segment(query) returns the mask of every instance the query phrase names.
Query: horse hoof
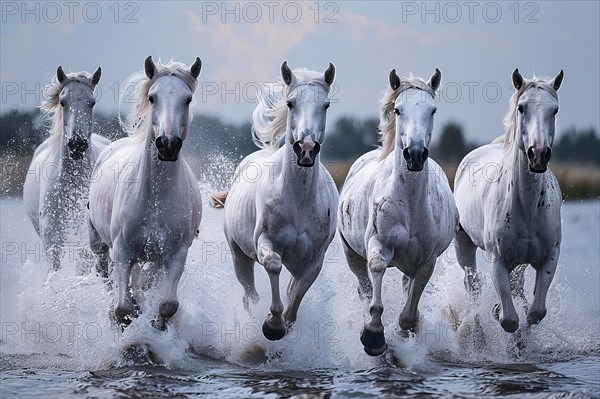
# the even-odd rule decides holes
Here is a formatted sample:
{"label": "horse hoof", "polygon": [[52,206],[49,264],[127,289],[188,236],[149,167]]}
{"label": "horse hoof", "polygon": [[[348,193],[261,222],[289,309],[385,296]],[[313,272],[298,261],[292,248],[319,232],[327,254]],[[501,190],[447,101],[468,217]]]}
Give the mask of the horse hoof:
{"label": "horse hoof", "polygon": [[519,325],[518,320],[501,320],[500,323],[502,327],[505,331],[509,333],[513,333],[517,330]]}
{"label": "horse hoof", "polygon": [[274,341],[282,339],[285,335],[285,328],[277,329],[273,329],[265,322],[264,322],[262,327],[263,335],[269,340]]}
{"label": "horse hoof", "polygon": [[360,339],[364,347],[364,351],[371,356],[378,356],[385,352],[387,348],[383,331],[376,333],[371,332],[367,329],[363,329]]}

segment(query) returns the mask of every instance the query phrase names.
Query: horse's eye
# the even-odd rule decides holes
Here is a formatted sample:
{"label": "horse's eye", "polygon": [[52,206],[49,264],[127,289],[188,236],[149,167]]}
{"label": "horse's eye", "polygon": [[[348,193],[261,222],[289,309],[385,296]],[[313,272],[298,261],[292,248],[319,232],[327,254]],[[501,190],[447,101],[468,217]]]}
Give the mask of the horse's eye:
{"label": "horse's eye", "polygon": [[394,113],[399,116],[400,115],[400,111],[398,109],[394,109]]}
{"label": "horse's eye", "polygon": [[326,110],[330,108],[330,103],[326,103],[324,107],[325,109]]}
{"label": "horse's eye", "polygon": [[435,110],[432,110],[432,116],[436,114],[435,113],[437,112],[437,109],[433,109]]}
{"label": "horse's eye", "polygon": [[523,113],[524,111],[524,109],[522,105],[519,105],[518,107],[518,111],[519,113]]}
{"label": "horse's eye", "polygon": [[154,103],[154,96],[152,95],[148,97],[148,101],[152,104]]}
{"label": "horse's eye", "polygon": [[556,109],[555,111],[554,109],[553,115],[556,116],[559,110],[560,109]]}
{"label": "horse's eye", "polygon": [[91,102],[90,100],[90,105],[91,107],[95,106],[96,102],[97,101],[93,100]]}
{"label": "horse's eye", "polygon": [[61,100],[60,103],[60,104],[63,108],[65,105],[64,101]]}
{"label": "horse's eye", "polygon": [[287,106],[290,110],[292,108],[292,104],[291,101],[287,101]]}
{"label": "horse's eye", "polygon": [[191,97],[187,99],[186,100],[186,104],[188,105],[192,102],[192,98]]}

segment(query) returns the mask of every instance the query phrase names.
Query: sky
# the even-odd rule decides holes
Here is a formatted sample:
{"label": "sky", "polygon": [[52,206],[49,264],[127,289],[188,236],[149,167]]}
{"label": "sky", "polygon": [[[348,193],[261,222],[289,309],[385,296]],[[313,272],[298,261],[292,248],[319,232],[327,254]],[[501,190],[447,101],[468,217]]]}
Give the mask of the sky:
{"label": "sky", "polygon": [[502,120],[512,93],[511,74],[517,66],[524,76],[556,76],[562,68],[565,76],[559,95],[558,135],[571,127],[600,129],[599,42],[600,1],[514,1],[482,2],[478,1],[434,2],[412,1],[253,1],[235,2],[213,1],[110,1],[102,2],[66,1],[40,2],[1,1],[0,59],[1,89],[0,113],[15,108],[30,109],[43,100],[43,88],[51,79],[60,64],[65,71],[93,71],[101,65],[103,72],[98,91],[97,110],[112,112],[118,110],[118,98],[128,75],[141,69],[146,56],[192,64],[197,55],[204,61],[194,104],[194,114],[217,116],[224,120],[237,123],[250,121],[260,85],[279,79],[280,64],[286,59],[291,67],[324,71],[330,61],[336,65],[336,80],[331,94],[332,106],[327,114],[330,122],[344,116],[378,117],[380,96],[388,84],[389,71],[394,67],[401,76],[412,74],[428,79],[438,67],[442,73],[442,85],[438,96],[437,131],[447,121],[457,121],[463,126],[468,140],[483,143],[503,133]]}

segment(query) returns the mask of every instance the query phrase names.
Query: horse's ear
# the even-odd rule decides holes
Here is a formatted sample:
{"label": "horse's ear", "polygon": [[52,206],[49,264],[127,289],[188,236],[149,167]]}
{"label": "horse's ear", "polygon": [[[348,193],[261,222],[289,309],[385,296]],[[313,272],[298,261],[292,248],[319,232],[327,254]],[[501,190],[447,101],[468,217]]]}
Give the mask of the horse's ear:
{"label": "horse's ear", "polygon": [[284,82],[287,86],[289,86],[294,82],[296,78],[295,76],[289,67],[287,63],[287,61],[284,61],[281,66],[281,75]]}
{"label": "horse's ear", "polygon": [[152,79],[157,72],[157,70],[156,66],[153,61],[151,55],[150,55],[145,59],[144,66],[146,75],[148,79]]}
{"label": "horse's ear", "polygon": [[329,87],[333,83],[335,76],[335,66],[330,62],[328,67],[325,71],[324,74],[324,78],[325,82]]}
{"label": "horse's ear", "polygon": [[202,65],[202,62],[200,58],[198,57],[196,57],[196,59],[190,69],[190,72],[193,77],[197,79],[200,74]]}
{"label": "horse's ear", "polygon": [[101,67],[98,67],[98,68],[95,72],[92,77],[92,83],[94,87],[99,83],[101,76],[102,72]]}
{"label": "horse's ear", "polygon": [[57,78],[59,83],[63,84],[62,83],[67,79],[67,77],[62,68],[62,66],[58,66],[56,73]]}
{"label": "horse's ear", "polygon": [[390,71],[389,78],[390,87],[394,90],[398,89],[400,85],[400,79],[398,75],[397,74],[395,69],[393,69]]}
{"label": "horse's ear", "polygon": [[563,71],[562,69],[559,73],[550,83],[555,90],[558,91],[562,83],[562,82],[564,75]]}
{"label": "horse's ear", "polygon": [[427,83],[430,86],[434,93],[436,92],[440,85],[441,81],[441,73],[437,67],[436,70]]}
{"label": "horse's ear", "polygon": [[516,90],[518,90],[522,87],[523,83],[523,78],[521,74],[519,72],[517,67],[513,72],[512,77],[513,84]]}

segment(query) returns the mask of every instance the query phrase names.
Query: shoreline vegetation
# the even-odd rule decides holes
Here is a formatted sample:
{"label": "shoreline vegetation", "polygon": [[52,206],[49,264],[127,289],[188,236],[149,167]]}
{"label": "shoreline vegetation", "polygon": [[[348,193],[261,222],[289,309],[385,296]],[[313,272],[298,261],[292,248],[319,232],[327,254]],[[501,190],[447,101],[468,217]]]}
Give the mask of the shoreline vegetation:
{"label": "shoreline vegetation", "polygon": [[[185,149],[186,158],[192,167],[199,182],[217,190],[226,189],[236,166],[243,157],[257,149],[251,140],[250,123],[234,124],[224,122],[217,118],[198,114],[192,121]],[[558,132],[553,147],[553,155],[549,166],[558,179],[563,195],[563,200],[600,199],[600,138],[594,128],[582,129],[571,128]],[[0,198],[22,198],[22,188],[34,150],[49,135],[38,111],[11,110],[0,115],[0,164],[2,176],[0,180]],[[322,145],[322,162],[329,170],[336,184],[340,188],[354,160],[377,145],[379,137],[377,133],[378,118],[359,119],[342,117],[329,124],[326,141]],[[434,130],[430,154],[444,170],[452,187],[456,168],[461,159],[471,150],[486,143],[470,143],[465,141],[461,125],[456,122],[450,122]],[[113,140],[124,136],[116,115],[109,115],[97,112],[95,116],[95,132]],[[47,172],[41,171],[41,178]]]}

